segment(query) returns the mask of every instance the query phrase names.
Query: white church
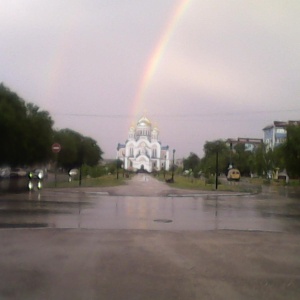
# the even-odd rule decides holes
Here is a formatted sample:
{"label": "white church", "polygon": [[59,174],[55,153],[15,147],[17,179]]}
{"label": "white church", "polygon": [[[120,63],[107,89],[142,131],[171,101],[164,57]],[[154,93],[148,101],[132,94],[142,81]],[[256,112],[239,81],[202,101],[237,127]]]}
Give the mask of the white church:
{"label": "white church", "polygon": [[130,171],[138,171],[140,170],[150,172],[164,170],[169,170],[170,168],[169,146],[162,146],[160,141],[158,140],[159,132],[157,127],[152,125],[149,119],[144,116],[137,122],[136,126],[131,126],[128,133],[128,138],[124,144],[118,144],[117,149],[117,158],[123,162],[123,169]]}

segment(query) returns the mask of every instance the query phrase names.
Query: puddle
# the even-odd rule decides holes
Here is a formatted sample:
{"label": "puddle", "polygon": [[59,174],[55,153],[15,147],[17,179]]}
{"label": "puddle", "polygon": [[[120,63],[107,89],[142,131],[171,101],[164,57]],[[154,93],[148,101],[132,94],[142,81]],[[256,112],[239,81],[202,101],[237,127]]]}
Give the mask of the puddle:
{"label": "puddle", "polygon": [[10,223],[0,223],[0,228],[6,228],[4,229],[11,228],[42,228],[49,227],[49,224],[45,223],[14,223],[16,224]]}
{"label": "puddle", "polygon": [[174,222],[172,220],[168,219],[156,219],[152,221],[156,222],[165,223],[169,223]]}

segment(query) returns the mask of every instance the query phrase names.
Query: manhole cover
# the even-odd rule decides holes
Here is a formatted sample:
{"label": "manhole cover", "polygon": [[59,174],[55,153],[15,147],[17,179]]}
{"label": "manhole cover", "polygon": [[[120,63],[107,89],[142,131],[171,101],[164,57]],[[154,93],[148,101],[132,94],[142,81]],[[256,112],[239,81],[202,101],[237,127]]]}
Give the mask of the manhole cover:
{"label": "manhole cover", "polygon": [[155,219],[154,222],[168,223],[171,223],[173,221],[169,219]]}

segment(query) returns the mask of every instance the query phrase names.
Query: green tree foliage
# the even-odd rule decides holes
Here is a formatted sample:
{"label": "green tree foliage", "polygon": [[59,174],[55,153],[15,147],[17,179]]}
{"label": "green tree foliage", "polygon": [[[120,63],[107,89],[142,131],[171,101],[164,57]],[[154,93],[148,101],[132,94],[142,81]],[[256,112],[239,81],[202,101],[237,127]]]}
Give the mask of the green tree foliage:
{"label": "green tree foliage", "polygon": [[291,125],[287,127],[287,136],[285,148],[285,155],[286,165],[287,171],[289,175],[290,176],[294,178],[299,178],[300,176],[300,126],[295,125]]}
{"label": "green tree foliage", "polygon": [[83,136],[77,132],[69,129],[62,129],[54,133],[54,141],[59,143],[62,148],[58,155],[56,153],[58,163],[62,168],[69,169],[79,167],[84,164],[88,166],[93,166],[97,165],[102,158],[103,152],[97,144],[92,138]]}
{"label": "green tree foliage", "polygon": [[0,164],[13,164],[11,165],[22,163],[21,152],[23,152],[26,148],[24,144],[20,138],[24,135],[24,125],[26,118],[26,109],[24,101],[15,93],[12,92],[2,84],[0,86],[0,128],[1,136],[0,159]]}
{"label": "green tree foliage", "polygon": [[195,174],[200,168],[200,159],[195,153],[191,152],[188,158],[184,159],[183,163],[184,167],[184,170],[190,170]]}
{"label": "green tree foliage", "polygon": [[0,149],[0,165],[7,164],[12,166],[21,165],[27,165],[44,162],[48,160],[50,156],[52,129],[53,122],[47,111],[40,111],[38,107],[32,104],[28,104],[15,93],[11,91],[1,83],[0,86],[0,129],[2,142]]}
{"label": "green tree foliage", "polygon": [[82,176],[84,177],[89,176],[93,178],[97,178],[107,174],[108,173],[104,166],[94,165],[96,166],[89,166],[85,164],[82,167]]}
{"label": "green tree foliage", "polygon": [[233,151],[232,156],[233,167],[238,168],[242,176],[249,176],[251,172],[251,162],[253,161],[252,158],[253,154],[249,151],[246,151],[245,148],[245,144],[240,143],[235,146]]}
{"label": "green tree foliage", "polygon": [[1,136],[0,159],[0,165],[21,166],[29,166],[38,163],[45,163],[55,158],[51,151],[51,146],[54,141],[59,142],[62,146],[62,150],[58,157],[60,165],[67,168],[77,167],[83,164],[90,166],[97,165],[102,156],[103,152],[97,144],[92,138],[83,136],[77,132],[67,129],[59,131],[53,131],[53,122],[48,112],[39,110],[39,107],[31,103],[27,103],[16,94],[2,84],[0,84],[0,130]]}
{"label": "green tree foliage", "polygon": [[216,169],[216,162],[217,152],[218,154],[218,166],[219,172],[223,172],[226,173],[227,171],[230,160],[230,150],[229,148],[224,141],[220,140],[215,140],[217,141],[206,142],[204,146],[204,156],[201,160],[201,171],[208,175],[208,174],[212,174],[215,173]]}
{"label": "green tree foliage", "polygon": [[257,148],[254,154],[255,160],[255,172],[260,176],[267,176],[268,173],[274,169],[273,156],[273,152],[270,148],[269,150],[267,149],[265,144],[263,144]]}
{"label": "green tree foliage", "polygon": [[56,131],[54,132],[54,136],[53,141],[60,144],[62,148],[60,152],[58,154],[54,154],[54,160],[57,156],[57,159],[58,165],[68,169],[79,167],[81,163],[79,160],[79,150],[80,138],[81,138],[80,134],[76,132],[69,129],[61,129],[63,130]]}
{"label": "green tree foliage", "polygon": [[285,155],[286,147],[286,143],[285,143],[278,146],[273,150],[272,157],[273,163],[273,167],[279,169],[279,170],[283,170],[286,169],[286,160]]}
{"label": "green tree foliage", "polygon": [[112,161],[106,165],[107,172],[111,174],[116,174],[117,170],[118,167],[118,172],[122,172],[122,169],[123,161],[119,159]]}
{"label": "green tree foliage", "polygon": [[111,174],[115,174],[116,172],[117,167],[116,166],[116,161],[114,162],[112,162],[106,165],[108,172],[109,173]]}
{"label": "green tree foliage", "polygon": [[39,110],[39,107],[30,103],[26,105],[27,112],[28,126],[27,130],[28,134],[28,145],[29,143],[28,152],[28,163],[33,164],[37,162],[44,162],[48,161],[51,157],[51,151],[52,139],[53,129],[52,131],[53,122],[48,112]]}

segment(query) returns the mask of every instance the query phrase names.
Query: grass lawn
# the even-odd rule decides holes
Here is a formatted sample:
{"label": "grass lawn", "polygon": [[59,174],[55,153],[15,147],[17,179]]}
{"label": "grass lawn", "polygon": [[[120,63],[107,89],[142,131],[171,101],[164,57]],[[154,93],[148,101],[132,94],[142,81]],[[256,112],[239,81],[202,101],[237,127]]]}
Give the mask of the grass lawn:
{"label": "grass lawn", "polygon": [[[83,178],[81,181],[81,186],[84,187],[101,187],[116,186],[120,185],[125,184],[125,179],[121,176],[117,179],[115,175],[105,175],[107,176],[103,176],[96,178]],[[61,182],[57,182],[56,185],[57,188],[70,188],[79,187],[79,180],[77,179],[75,180],[70,181],[72,182],[65,181]],[[55,182],[48,182],[50,183],[46,183],[45,187],[50,188],[54,188],[55,186]]]}
{"label": "grass lawn", "polygon": [[[224,178],[220,178],[218,186],[219,191],[245,192],[250,193],[257,193],[261,192],[263,186],[270,186],[274,189],[278,189],[285,186],[288,188],[300,188],[299,180],[290,180],[289,184],[286,185],[284,181],[274,180],[267,180],[263,178],[244,178],[239,182],[229,182]],[[174,183],[169,183],[170,186],[177,188],[187,189],[204,190],[211,191],[216,189],[214,178],[211,178],[210,183],[206,183],[205,180],[186,177],[177,174],[174,178]],[[163,177],[158,178],[164,181]],[[171,176],[166,177],[166,179],[171,178]]]}
{"label": "grass lawn", "polygon": [[[168,183],[172,187],[186,189],[202,190],[211,191],[216,190],[216,186],[213,177],[208,184],[204,179],[189,178],[185,176],[177,175],[174,178],[174,183]],[[260,186],[262,186],[256,182],[252,184],[251,182],[246,183],[242,182],[229,182],[223,179],[224,180],[219,180],[218,187],[218,191],[222,191],[243,192],[248,192],[255,193],[261,190]],[[164,180],[164,178],[159,178],[160,180]],[[165,177],[168,178],[170,177]]]}

